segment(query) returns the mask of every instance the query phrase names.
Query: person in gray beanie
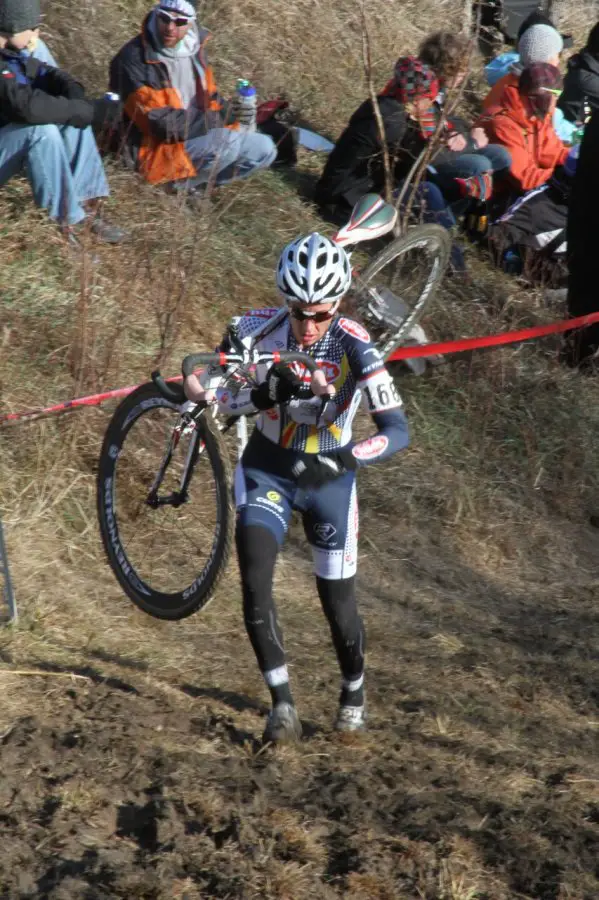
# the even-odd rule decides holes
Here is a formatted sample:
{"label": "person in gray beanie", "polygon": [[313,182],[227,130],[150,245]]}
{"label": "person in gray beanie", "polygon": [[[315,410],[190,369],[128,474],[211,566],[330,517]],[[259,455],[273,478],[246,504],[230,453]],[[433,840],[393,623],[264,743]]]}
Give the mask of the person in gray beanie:
{"label": "person in gray beanie", "polygon": [[124,231],[108,223],[98,215],[100,199],[109,195],[108,186],[92,128],[104,129],[120,118],[120,104],[105,99],[87,100],[82,85],[67,73],[35,56],[41,17],[39,0],[0,0],[0,187],[16,174],[27,174],[36,204],[47,210],[51,218],[59,223],[70,240],[77,243],[76,233],[88,220],[92,231],[101,241],[117,244],[127,237]]}

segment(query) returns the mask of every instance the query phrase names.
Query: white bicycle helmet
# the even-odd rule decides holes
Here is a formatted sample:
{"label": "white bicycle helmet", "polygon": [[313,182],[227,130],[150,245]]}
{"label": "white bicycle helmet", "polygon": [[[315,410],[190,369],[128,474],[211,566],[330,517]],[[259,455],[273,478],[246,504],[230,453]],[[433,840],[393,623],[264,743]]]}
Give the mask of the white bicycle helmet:
{"label": "white bicycle helmet", "polygon": [[288,244],[281,254],[277,269],[277,287],[287,302],[297,301],[309,304],[338,303],[348,290],[352,279],[350,262],[346,251],[325,237],[315,232]]}

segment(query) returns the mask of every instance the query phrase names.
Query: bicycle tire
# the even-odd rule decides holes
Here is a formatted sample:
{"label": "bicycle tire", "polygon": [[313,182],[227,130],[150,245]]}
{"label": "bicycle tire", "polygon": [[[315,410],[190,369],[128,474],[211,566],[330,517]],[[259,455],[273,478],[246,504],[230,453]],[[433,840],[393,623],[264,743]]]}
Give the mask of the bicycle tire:
{"label": "bicycle tire", "polygon": [[[378,275],[393,262],[415,250],[424,250],[430,259],[430,268],[423,285],[414,301],[406,305],[403,293],[401,299],[409,311],[399,326],[387,328],[380,340],[376,339],[376,328],[374,336],[385,360],[405,340],[413,327],[418,323],[425,311],[430,305],[441,282],[448,264],[451,250],[451,238],[446,229],[436,224],[427,224],[411,229],[404,235],[396,239],[379,253],[359,276],[359,283],[365,287],[373,287]],[[369,298],[358,297],[358,309],[372,330],[372,318],[365,306]]]}
{"label": "bicycle tire", "polygon": [[[182,500],[177,506],[168,502],[155,508],[147,503],[148,491],[165,456],[165,446],[172,441],[173,422],[180,422],[180,408],[162,395],[152,382],[141,386],[125,398],[117,408],[107,428],[100,455],[97,483],[97,510],[102,541],[108,562],[127,597],[138,607],[153,617],[168,620],[181,620],[206,606],[226,568],[232,546],[235,520],[231,494],[231,468],[225,444],[212,417],[204,415],[197,419],[195,440],[193,425],[181,430],[165,473],[169,481],[177,480],[168,467],[181,468],[181,458],[186,458],[181,471],[189,471],[189,490],[198,489],[200,504]],[[204,565],[200,567],[195,554],[204,531],[207,535]],[[191,524],[191,538],[186,538],[180,524],[198,516],[196,534]],[[209,501],[214,508],[214,526],[203,525]],[[214,503],[209,496],[208,468],[214,485]],[[150,528],[158,532],[159,542],[152,543]],[[144,440],[138,444],[131,439],[136,435]],[[149,580],[146,574],[146,567],[154,572]],[[197,471],[200,459],[203,471]]]}

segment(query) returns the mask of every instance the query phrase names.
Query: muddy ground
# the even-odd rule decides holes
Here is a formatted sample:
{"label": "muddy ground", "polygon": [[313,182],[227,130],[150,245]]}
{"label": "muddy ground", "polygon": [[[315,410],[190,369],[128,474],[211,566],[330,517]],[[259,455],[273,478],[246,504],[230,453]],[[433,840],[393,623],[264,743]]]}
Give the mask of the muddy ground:
{"label": "muddy ground", "polygon": [[[595,657],[598,614],[595,599],[594,534],[571,526],[567,537],[576,556],[578,579],[556,580],[548,553],[544,579],[527,582],[526,560],[519,559],[520,582],[496,582],[448,541],[442,522],[420,533],[399,529],[392,539],[385,537],[376,500],[384,483],[372,480],[364,530],[379,541],[364,553],[361,592],[370,641],[368,693],[371,725],[366,735],[342,739],[330,732],[338,685],[335,665],[314,598],[306,615],[297,595],[312,596],[299,530],[287,554],[282,582],[296,586],[281,603],[297,696],[307,734],[300,746],[274,750],[259,746],[266,702],[245,643],[236,601],[225,599],[233,580],[201,615],[174,632],[158,623],[146,639],[159,639],[168,658],[184,638],[196,664],[189,673],[119,650],[119,639],[72,650],[68,664],[50,640],[3,635],[0,737],[0,896],[9,900],[65,900],[207,898],[402,898],[594,900],[599,896],[599,769],[597,762],[599,715]],[[129,608],[111,585],[114,607],[123,616]],[[550,549],[550,539],[539,534],[537,543]],[[210,662],[227,657],[223,668]]]}

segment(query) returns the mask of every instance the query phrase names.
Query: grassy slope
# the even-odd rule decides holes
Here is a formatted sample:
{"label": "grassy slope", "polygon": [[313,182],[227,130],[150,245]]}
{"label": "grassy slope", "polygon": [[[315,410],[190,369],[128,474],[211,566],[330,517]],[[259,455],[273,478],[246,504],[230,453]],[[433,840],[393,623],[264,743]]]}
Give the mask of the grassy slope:
{"label": "grassy slope", "polygon": [[[298,695],[313,740],[273,761],[251,756],[263,695],[242,630],[234,567],[214,603],[198,618],[179,624],[161,624],[140,616],[123,600],[101,556],[94,518],[94,467],[110,407],[0,432],[2,508],[23,624],[0,634],[0,652],[8,665],[25,671],[41,665],[133,680],[148,708],[133,697],[124,712],[132,731],[121,738],[112,757],[143,740],[144,721],[165,721],[148,741],[164,758],[178,760],[170,798],[205,804],[204,822],[221,823],[238,810],[246,835],[217,852],[202,845],[202,866],[183,838],[176,844],[183,862],[163,848],[166,865],[132,856],[120,881],[89,896],[448,897],[541,897],[556,900],[597,896],[597,691],[593,664],[597,538],[584,523],[597,495],[595,384],[559,369],[551,342],[460,359],[422,379],[401,381],[414,439],[407,455],[362,477],[362,596],[370,637],[371,736],[355,747],[333,744],[327,734],[337,675],[309,580],[309,566],[298,532],[276,576]],[[212,344],[231,312],[273,300],[272,269],[280,246],[318,221],[281,176],[269,173],[223,192],[208,223],[113,168],[110,216],[134,229],[133,247],[92,250],[81,259],[66,250],[44,218],[33,213],[25,184],[11,183],[0,195],[2,330],[1,409],[19,409],[144,379],[156,362],[174,372],[183,351]],[[277,4],[274,30],[272,3],[207,3],[204,20],[217,31],[212,51],[224,89],[241,72],[253,75],[267,94],[286,86],[297,108],[317,127],[335,134],[364,92],[354,2]],[[47,25],[55,52],[97,90],[103,89],[108,49],[132,33],[146,4],[109,1],[92,4],[53,2]],[[473,257],[479,290],[441,293],[426,327],[438,338],[487,332],[551,318],[536,295],[495,274]],[[391,19],[387,0],[368,3],[378,83],[399,51],[411,49],[425,32],[458,17],[453,3],[401,8]],[[28,714],[42,731],[67,714],[63,693],[48,679],[6,674],[0,707],[0,733]],[[61,813],[73,823],[111,813],[142,786],[103,783],[101,764],[86,771],[83,764],[58,795]],[[7,880],[18,858],[25,872],[40,870],[46,857],[20,849],[0,877]],[[92,737],[111,725],[90,715],[81,721]],[[83,897],[82,888],[65,886],[46,895]],[[249,798],[238,785],[260,780],[259,798]],[[100,852],[110,855],[114,840],[109,825]],[[187,732],[192,713],[201,723],[200,733]],[[165,327],[164,312],[172,308],[177,326]],[[42,896],[13,887],[11,897]],[[264,856],[251,855],[248,846],[262,846]],[[195,776],[199,798],[188,797]]]}

